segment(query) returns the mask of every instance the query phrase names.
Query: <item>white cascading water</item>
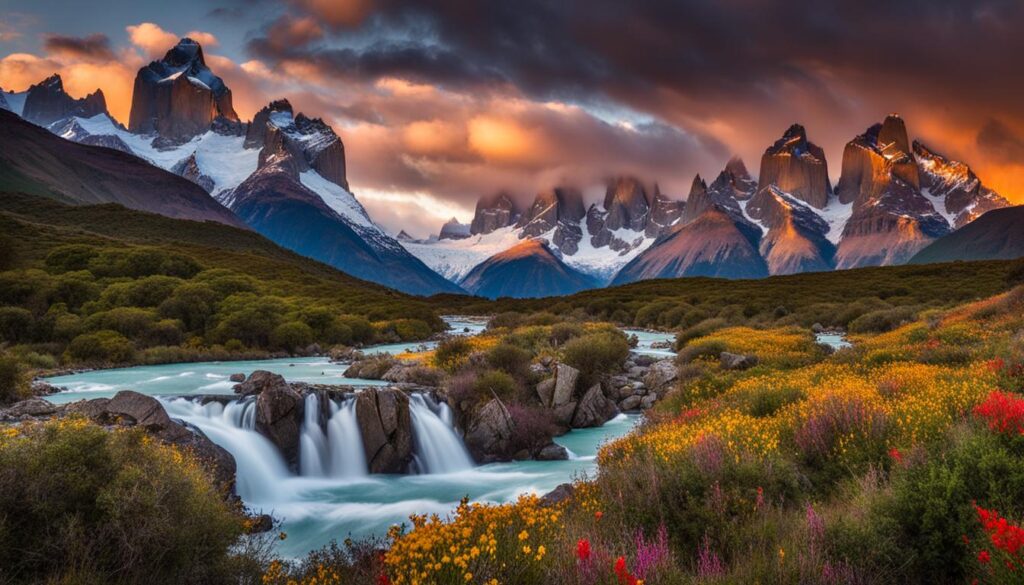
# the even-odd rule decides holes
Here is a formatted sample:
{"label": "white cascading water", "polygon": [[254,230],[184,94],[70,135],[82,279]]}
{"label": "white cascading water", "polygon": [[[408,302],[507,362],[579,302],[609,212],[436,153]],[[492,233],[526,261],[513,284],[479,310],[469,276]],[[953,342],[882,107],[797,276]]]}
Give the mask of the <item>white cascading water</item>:
{"label": "white cascading water", "polygon": [[275,490],[282,480],[290,476],[286,464],[275,446],[267,439],[255,431],[255,401],[251,399],[229,402],[226,406],[218,402],[210,402],[204,405],[184,398],[162,401],[170,416],[196,426],[214,442],[227,450],[235,459],[237,471],[237,492],[244,500],[256,502],[273,501],[280,495]]}
{"label": "white cascading water", "polygon": [[472,468],[474,464],[462,441],[451,424],[452,416],[450,409],[446,403],[435,404],[422,394],[414,394],[409,397],[417,461],[423,473],[450,473]]}
{"label": "white cascading water", "polygon": [[310,393],[305,397],[304,420],[301,428],[300,443],[299,470],[302,476],[324,476],[329,455],[328,439],[319,422],[320,412],[319,399],[315,393]]}
{"label": "white cascading water", "polygon": [[[203,431],[210,439],[230,452],[236,461],[238,494],[249,502],[272,502],[282,495],[277,493],[281,480],[293,476],[278,449],[255,429],[256,406],[253,397],[222,403],[213,400],[205,405],[185,397],[162,401],[169,415],[193,425]],[[320,423],[320,398],[315,394],[308,394],[305,400],[304,418],[300,433],[299,475],[303,477],[326,477],[342,479],[356,479],[368,476],[368,467],[356,415],[356,399],[330,400],[330,416],[326,423],[326,431]],[[472,468],[474,464],[453,425],[451,411],[447,404],[435,402],[422,394],[412,394],[410,400],[416,463],[420,473],[451,473]]]}
{"label": "white cascading water", "polygon": [[356,418],[356,402],[353,397],[344,401],[340,406],[332,402],[332,415],[327,424],[327,434],[328,442],[331,446],[329,465],[331,477],[347,478],[360,477],[368,474],[368,467],[363,446],[362,438]]}

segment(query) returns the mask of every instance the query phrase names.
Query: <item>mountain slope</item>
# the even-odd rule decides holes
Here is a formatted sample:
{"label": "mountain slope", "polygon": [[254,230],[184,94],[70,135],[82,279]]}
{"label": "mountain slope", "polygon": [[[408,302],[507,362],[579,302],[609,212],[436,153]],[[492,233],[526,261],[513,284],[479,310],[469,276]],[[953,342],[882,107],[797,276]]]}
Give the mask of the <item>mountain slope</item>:
{"label": "mountain slope", "polygon": [[768,275],[768,269],[757,248],[757,244],[760,234],[757,228],[750,224],[737,221],[729,212],[713,204],[696,219],[662,236],[650,247],[625,266],[615,277],[611,284],[618,285],[647,279],[698,276],[729,278],[760,278]]}
{"label": "mountain slope", "polygon": [[930,244],[911,258],[910,264],[920,264],[959,261],[1012,259],[1024,257],[1024,205],[989,211],[976,220]]}
{"label": "mountain slope", "polygon": [[231,212],[221,206],[202,189],[191,182],[151,165],[135,156],[107,148],[77,144],[63,139],[6,111],[0,111],[0,159],[0,189],[25,192],[73,204],[117,203],[130,208],[183,219],[206,220],[237,226],[243,225]]}
{"label": "mountain slope", "polygon": [[524,298],[566,295],[597,286],[597,282],[592,278],[567,266],[554,254],[546,243],[537,239],[527,239],[511,248],[495,255],[475,267],[460,282],[463,288],[475,295],[490,298],[506,297]]}
{"label": "mountain slope", "polygon": [[354,276],[383,284],[408,293],[426,295],[442,292],[462,292],[457,286],[431,270],[368,220],[361,224],[352,221],[326,202],[320,195],[306,186],[289,166],[288,157],[277,157],[248,178],[231,193],[231,210],[248,225],[275,243],[308,257],[318,260]]}

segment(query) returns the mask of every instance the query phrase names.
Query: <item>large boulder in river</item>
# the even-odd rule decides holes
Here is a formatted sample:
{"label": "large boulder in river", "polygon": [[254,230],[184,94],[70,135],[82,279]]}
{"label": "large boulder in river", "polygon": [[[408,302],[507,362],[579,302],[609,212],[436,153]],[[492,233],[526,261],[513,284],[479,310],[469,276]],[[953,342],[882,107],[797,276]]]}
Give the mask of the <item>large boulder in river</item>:
{"label": "large boulder in river", "polygon": [[367,388],[358,393],[356,404],[356,416],[362,437],[364,450],[370,473],[402,473],[406,471],[413,456],[412,425],[409,397],[402,391],[392,388]]}
{"label": "large boulder in river", "polygon": [[594,384],[584,395],[580,401],[572,420],[572,426],[576,428],[599,427],[619,413],[618,409],[614,402],[607,399],[600,384]]}
{"label": "large boulder in river", "polygon": [[667,389],[668,385],[677,379],[678,374],[676,366],[673,359],[665,359],[653,363],[648,369],[644,377],[644,382],[645,386],[655,392],[662,392]]}
{"label": "large boulder in river", "polygon": [[19,419],[23,417],[34,417],[50,415],[57,411],[57,406],[44,399],[38,398],[32,398],[17,402],[0,411],[0,419]]}
{"label": "large boulder in river", "polygon": [[[234,386],[234,392],[242,396],[250,396],[257,395],[269,388],[283,387],[287,387],[287,383],[281,375],[263,370],[259,370],[252,372],[249,377],[242,382]],[[232,380],[236,378],[233,375]]]}
{"label": "large boulder in river", "polygon": [[514,428],[514,422],[510,414],[502,402],[494,397],[475,413],[468,423],[465,438],[467,448],[476,461],[483,463],[507,459]]}
{"label": "large boulder in river", "polygon": [[279,450],[292,468],[297,468],[304,407],[304,398],[281,379],[281,383],[272,382],[264,386],[256,399],[256,430],[270,440]]}

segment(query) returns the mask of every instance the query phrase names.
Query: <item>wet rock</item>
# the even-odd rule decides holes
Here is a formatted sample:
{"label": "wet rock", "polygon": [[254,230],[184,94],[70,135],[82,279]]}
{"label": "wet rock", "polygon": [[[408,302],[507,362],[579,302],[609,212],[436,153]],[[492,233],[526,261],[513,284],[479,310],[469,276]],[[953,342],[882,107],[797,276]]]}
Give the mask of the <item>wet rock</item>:
{"label": "wet rock", "polygon": [[644,397],[639,395],[634,395],[626,398],[622,400],[619,404],[619,409],[623,411],[635,410],[639,408]]}
{"label": "wet rock", "polygon": [[824,326],[820,323],[815,322],[811,327],[811,331],[814,333],[821,333],[825,331],[825,330]]}
{"label": "wet rock", "polygon": [[655,341],[650,344],[650,349],[671,349],[674,345],[672,341]]}
{"label": "wet rock", "polygon": [[483,463],[504,459],[508,451],[514,428],[514,423],[510,414],[501,401],[495,398],[488,402],[473,415],[468,425],[465,437],[465,441],[467,448],[476,461]]}
{"label": "wet rock", "polygon": [[542,505],[552,506],[560,504],[568,500],[573,497],[575,489],[572,483],[564,483],[559,485],[552,491],[542,496],[541,501]]}
{"label": "wet rock", "polygon": [[230,375],[229,380],[230,382],[240,383],[245,381],[246,377],[244,373],[236,373]]}
{"label": "wet rock", "polygon": [[615,404],[606,398],[600,384],[595,384],[585,393],[578,406],[572,420],[572,428],[583,428],[600,426],[618,414],[618,410]]}
{"label": "wet rock", "polygon": [[556,369],[556,381],[552,403],[555,408],[564,405],[572,399],[580,371],[566,364],[559,363]]}
{"label": "wet rock", "polygon": [[549,461],[566,460],[569,458],[568,451],[562,446],[552,442],[539,450],[534,458],[539,461]]}
{"label": "wet rock", "polygon": [[12,418],[31,417],[46,416],[57,412],[58,407],[46,400],[39,398],[32,398],[15,403],[4,410],[0,410],[0,417]]}
{"label": "wet rock", "polygon": [[285,383],[281,377],[277,376],[281,381],[273,380],[259,392],[256,403],[256,430],[272,442],[282,454],[285,460],[293,469],[297,467],[300,447],[301,425],[303,419],[304,401],[301,395]]}
{"label": "wet rock", "polygon": [[559,406],[554,406],[552,409],[553,417],[556,424],[565,429],[571,428],[573,417],[576,411],[577,401],[571,401]]}
{"label": "wet rock", "polygon": [[644,378],[645,385],[656,392],[664,390],[669,384],[677,379],[678,371],[673,359],[666,359],[653,363],[649,368]]}
{"label": "wet rock", "polygon": [[357,395],[356,416],[362,437],[365,455],[371,473],[402,473],[406,471],[412,459],[412,427],[409,397],[398,389],[388,388],[378,389],[364,389]]}
{"label": "wet rock", "polygon": [[359,360],[351,364],[344,373],[344,377],[380,380],[399,362],[395,358],[386,354],[385,355],[375,356]]}
{"label": "wet rock", "polygon": [[644,410],[651,408],[657,399],[657,395],[654,393],[650,393],[643,396],[640,404],[640,408]]}
{"label": "wet rock", "polygon": [[722,352],[719,357],[722,368],[728,370],[744,370],[756,366],[758,362],[758,358],[753,355],[749,355],[737,354],[729,352]]}
{"label": "wet rock", "polygon": [[329,357],[331,361],[340,362],[352,362],[365,359],[365,354],[361,351],[355,348],[347,346],[339,346],[332,348],[329,352]]}
{"label": "wet rock", "polygon": [[73,409],[69,406],[66,410],[90,414],[93,420],[101,424],[121,424],[141,427],[152,436],[162,442],[184,448],[193,453],[212,473],[216,482],[229,492],[233,491],[236,469],[235,461],[227,451],[214,443],[198,429],[180,423],[170,418],[160,403],[153,397],[132,391],[126,390],[117,393],[113,398],[92,400]]}
{"label": "wet rock", "polygon": [[[244,397],[249,396],[257,395],[266,389],[278,387],[287,387],[287,384],[282,376],[265,370],[258,370],[251,373],[249,377],[245,381],[234,386],[234,392]],[[234,381],[234,376],[231,380]]]}
{"label": "wet rock", "polygon": [[268,532],[272,530],[274,526],[274,522],[273,517],[268,514],[260,514],[252,517],[248,530],[248,534],[260,534]]}

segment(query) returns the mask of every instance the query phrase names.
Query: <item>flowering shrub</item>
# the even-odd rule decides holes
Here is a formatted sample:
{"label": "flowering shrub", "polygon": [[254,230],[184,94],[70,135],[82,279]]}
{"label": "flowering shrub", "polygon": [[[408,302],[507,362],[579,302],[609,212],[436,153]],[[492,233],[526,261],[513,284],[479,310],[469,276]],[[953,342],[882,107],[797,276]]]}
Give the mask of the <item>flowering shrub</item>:
{"label": "flowering shrub", "polygon": [[1024,528],[1010,522],[995,510],[985,509],[975,505],[974,507],[987,539],[986,548],[982,548],[977,555],[977,559],[984,573],[989,575],[993,583],[1019,583],[1024,581]]}
{"label": "flowering shrub", "polygon": [[437,517],[411,516],[413,530],[404,534],[397,530],[391,531],[392,544],[385,557],[386,574],[394,585],[484,583],[488,584],[538,582],[549,565],[550,559],[548,552],[559,530],[562,510],[542,506],[537,496],[523,496],[513,504],[492,505],[461,503],[450,522]]}
{"label": "flowering shrub", "polygon": [[974,413],[986,421],[990,430],[1003,434],[1012,435],[1024,435],[1024,398],[1011,394],[993,390],[985,401],[975,407]]}

